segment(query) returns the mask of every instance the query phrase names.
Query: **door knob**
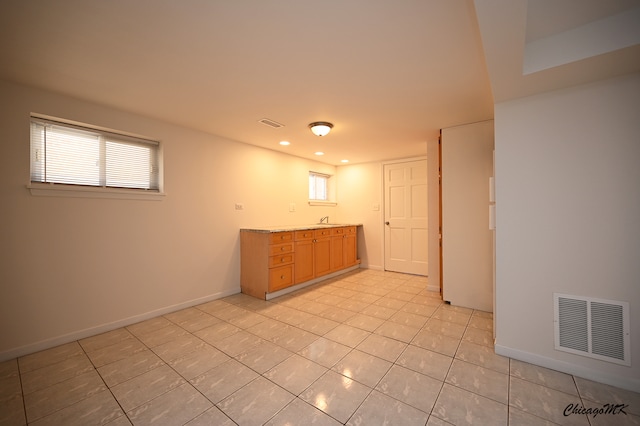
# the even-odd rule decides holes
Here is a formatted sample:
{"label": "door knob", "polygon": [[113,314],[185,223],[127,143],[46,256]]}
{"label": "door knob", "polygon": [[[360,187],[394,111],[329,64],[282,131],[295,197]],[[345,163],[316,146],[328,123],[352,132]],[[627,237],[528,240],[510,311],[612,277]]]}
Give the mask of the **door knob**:
{"label": "door knob", "polygon": [[387,221],[386,220],[385,225],[390,225],[390,223],[391,222]]}

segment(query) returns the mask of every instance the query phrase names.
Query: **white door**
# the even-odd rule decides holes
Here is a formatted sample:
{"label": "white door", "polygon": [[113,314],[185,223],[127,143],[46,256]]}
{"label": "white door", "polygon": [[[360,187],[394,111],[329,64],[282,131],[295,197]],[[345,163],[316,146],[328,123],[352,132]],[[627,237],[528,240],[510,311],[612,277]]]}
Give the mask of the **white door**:
{"label": "white door", "polygon": [[428,276],[428,272],[427,181],[427,160],[422,160],[412,161],[384,165],[385,217],[385,270]]}

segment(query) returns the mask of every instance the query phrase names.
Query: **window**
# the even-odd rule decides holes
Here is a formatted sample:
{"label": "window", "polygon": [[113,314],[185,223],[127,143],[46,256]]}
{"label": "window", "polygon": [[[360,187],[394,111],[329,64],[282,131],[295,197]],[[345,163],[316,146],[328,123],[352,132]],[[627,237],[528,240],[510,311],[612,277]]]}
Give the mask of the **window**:
{"label": "window", "polygon": [[32,116],[31,121],[31,182],[114,188],[139,189],[160,192],[160,179],[159,142],[119,134]]}
{"label": "window", "polygon": [[329,175],[313,172],[309,172],[309,200],[320,201],[328,201],[328,180],[330,176]]}

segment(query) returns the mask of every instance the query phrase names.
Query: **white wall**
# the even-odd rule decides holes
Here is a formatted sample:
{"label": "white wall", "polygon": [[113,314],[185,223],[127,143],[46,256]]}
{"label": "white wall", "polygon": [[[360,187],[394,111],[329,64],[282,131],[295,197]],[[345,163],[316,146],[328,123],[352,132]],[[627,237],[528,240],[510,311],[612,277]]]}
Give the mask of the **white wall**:
{"label": "white wall", "polygon": [[[0,360],[31,352],[165,312],[239,291],[239,228],[245,226],[316,223],[321,216],[329,215],[333,221],[340,221],[337,207],[308,207],[308,170],[336,174],[335,167],[286,155],[46,92],[7,83],[0,82],[0,235],[2,254],[0,258]],[[44,197],[32,196],[26,187],[29,180],[29,114],[39,113],[160,139],[164,150],[165,199],[161,201]],[[365,221],[355,213],[349,215],[349,221]],[[243,203],[245,210],[234,210],[234,203]],[[296,203],[296,213],[289,213],[290,202]],[[361,186],[368,189],[369,180],[362,180]]]}
{"label": "white wall", "polygon": [[[496,145],[495,155],[497,223],[496,232],[496,350],[505,355],[640,392],[640,307],[640,73],[628,76],[498,104],[495,111]],[[629,302],[631,322],[631,368],[554,350],[553,292]]]}

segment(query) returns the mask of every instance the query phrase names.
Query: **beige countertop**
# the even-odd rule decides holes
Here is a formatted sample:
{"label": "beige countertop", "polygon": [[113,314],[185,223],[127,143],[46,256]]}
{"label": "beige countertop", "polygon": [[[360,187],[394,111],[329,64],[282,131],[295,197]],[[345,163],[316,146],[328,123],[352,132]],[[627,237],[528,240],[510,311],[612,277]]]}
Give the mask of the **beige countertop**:
{"label": "beige countertop", "polygon": [[261,227],[241,228],[240,231],[251,232],[270,233],[277,232],[281,232],[303,230],[315,229],[332,228],[338,227],[357,226],[362,226],[362,224],[346,223],[339,224],[320,224],[298,225],[285,225],[265,227]]}

